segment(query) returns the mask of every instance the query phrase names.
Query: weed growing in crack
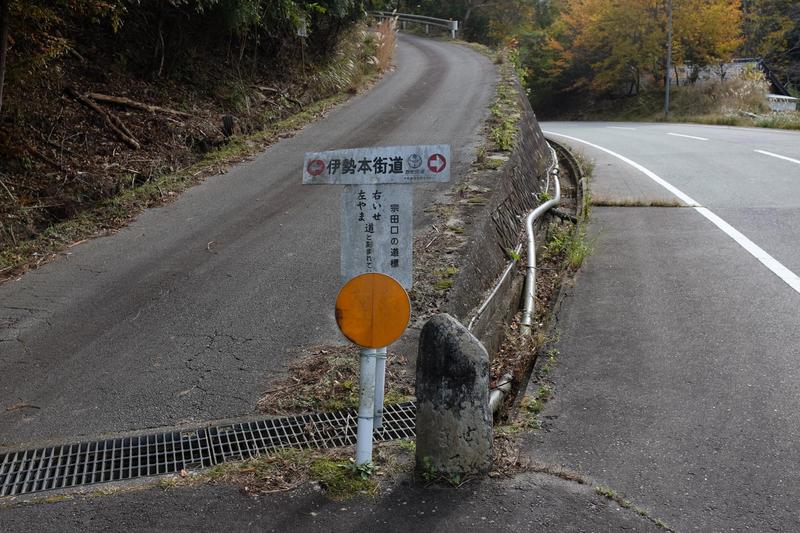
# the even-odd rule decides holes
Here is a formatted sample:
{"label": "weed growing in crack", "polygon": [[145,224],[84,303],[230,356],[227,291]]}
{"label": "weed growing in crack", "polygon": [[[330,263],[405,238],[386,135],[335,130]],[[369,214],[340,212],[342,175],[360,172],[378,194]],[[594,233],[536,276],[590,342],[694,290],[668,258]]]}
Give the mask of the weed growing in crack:
{"label": "weed growing in crack", "polygon": [[541,401],[546,401],[552,397],[552,388],[547,385],[541,385],[537,391],[537,398]]}
{"label": "weed growing in crack", "polygon": [[595,206],[614,207],[654,207],[675,208],[688,207],[677,199],[650,199],[624,198],[596,197],[591,200],[591,205]]}
{"label": "weed growing in crack", "polygon": [[325,489],[329,497],[335,500],[347,499],[361,494],[372,495],[378,486],[371,476],[375,473],[375,467],[370,464],[358,466],[348,460],[336,460],[324,458],[315,461],[310,467],[310,473]]}
{"label": "weed growing in crack", "polygon": [[421,479],[427,483],[432,483],[438,479],[439,475],[435,468],[433,466],[431,457],[425,456],[422,460],[422,468],[420,472]]}
{"label": "weed growing in crack", "polygon": [[377,473],[377,466],[371,462],[369,462],[362,464],[356,464],[354,459],[352,457],[346,465],[339,465],[343,468],[345,468],[354,476],[366,480]]}
{"label": "weed growing in crack", "polygon": [[525,396],[520,403],[520,408],[517,416],[516,425],[526,429],[540,430],[542,426],[541,422],[538,416],[544,407],[543,403],[540,399],[528,396]]}
{"label": "weed growing in crack", "polygon": [[592,251],[592,244],[589,240],[586,233],[586,225],[583,221],[576,225],[555,223],[551,224],[550,231],[551,237],[546,245],[546,249],[549,254],[554,257],[563,256],[568,266],[574,270],[577,270]]}
{"label": "weed growing in crack", "polygon": [[582,174],[588,181],[593,177],[593,173],[595,168],[595,164],[593,160],[580,150],[576,150],[571,153],[577,162]]}
{"label": "weed growing in crack", "polygon": [[602,485],[597,485],[594,489],[597,494],[606,498],[614,500],[617,496],[616,492],[612,489],[606,486]]}
{"label": "weed growing in crack", "polygon": [[437,269],[434,272],[437,278],[433,285],[436,290],[445,291],[451,287],[455,281],[454,276],[459,272],[458,268],[450,264],[449,266]]}
{"label": "weed growing in crack", "polygon": [[647,511],[635,505],[630,501],[623,497],[610,487],[603,485],[595,485],[594,488],[595,493],[616,503],[622,508],[631,510],[635,512],[640,516],[648,520],[658,527],[667,531],[675,531],[660,519],[651,517]]}
{"label": "weed growing in crack", "polygon": [[487,155],[487,150],[486,146],[482,145],[477,150],[475,163],[479,166],[480,166],[486,161]]}
{"label": "weed growing in crack", "polygon": [[537,371],[537,377],[541,378],[549,374],[552,370],[557,360],[559,353],[557,349],[553,348],[548,350],[545,354],[547,358],[545,362]]}
{"label": "weed growing in crack", "polygon": [[418,470],[421,480],[427,485],[437,483],[446,484],[452,487],[459,487],[465,483],[469,478],[460,473],[450,473],[438,471],[433,465],[431,457],[425,456],[422,460],[422,468]]}
{"label": "weed growing in crack", "polygon": [[409,439],[402,439],[396,442],[397,446],[402,449],[410,453],[416,453],[416,441]]}
{"label": "weed growing in crack", "polygon": [[501,122],[490,131],[490,137],[500,151],[509,152],[513,149],[514,141],[517,131],[516,123],[519,117],[514,115],[503,118]]}
{"label": "weed growing in crack", "polygon": [[465,230],[463,226],[458,225],[454,225],[452,226],[447,226],[447,229],[457,235],[459,235],[463,234]]}

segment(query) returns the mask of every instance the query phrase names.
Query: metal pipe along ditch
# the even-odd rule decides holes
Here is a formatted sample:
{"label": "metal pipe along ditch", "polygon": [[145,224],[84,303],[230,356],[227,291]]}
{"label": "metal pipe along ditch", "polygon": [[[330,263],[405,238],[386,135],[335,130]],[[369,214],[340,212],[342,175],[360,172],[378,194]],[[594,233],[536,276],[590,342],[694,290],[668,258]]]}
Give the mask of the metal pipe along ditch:
{"label": "metal pipe along ditch", "polygon": [[489,406],[492,413],[496,413],[502,403],[503,398],[510,392],[513,378],[510,374],[504,374],[496,387],[490,391],[489,400]]}
{"label": "metal pipe along ditch", "polygon": [[[556,194],[555,198],[539,206],[529,214],[526,220],[526,233],[528,237],[528,242],[529,250],[533,242],[533,233],[528,228],[527,222],[534,215],[536,216],[530,221],[531,225],[541,214],[560,202],[560,184],[557,175],[558,171],[557,156],[555,150],[548,144],[551,154],[552,161],[548,169],[545,191],[549,190],[550,177],[553,176],[556,183]],[[507,277],[513,269],[518,259],[512,259],[508,264],[498,281],[491,292],[486,299],[478,309],[468,324],[467,329],[471,331],[477,319],[481,316],[498,292]],[[521,252],[523,244],[519,243],[513,252],[517,257]],[[526,276],[526,288],[528,285],[530,276]],[[535,276],[532,281],[535,295]],[[539,212],[544,206],[548,207]]]}
{"label": "metal pipe along ditch", "polygon": [[526,220],[526,230],[528,242],[528,259],[527,272],[524,290],[524,305],[520,331],[524,334],[530,336],[532,319],[535,309],[536,275],[536,248],[533,224],[539,217],[550,209],[558,205],[561,197],[560,188],[560,182],[558,178],[558,168],[556,167],[553,171],[555,193],[553,198],[542,204],[529,214]]}
{"label": "metal pipe along ditch", "polygon": [[[551,175],[555,184],[555,194],[554,198],[542,204],[533,210],[526,218],[526,231],[528,242],[528,265],[525,283],[525,301],[521,329],[524,334],[529,335],[531,331],[530,326],[534,310],[535,286],[535,267],[536,261],[533,223],[543,214],[560,203],[560,183],[558,177],[558,162],[555,150],[548,144],[551,154],[552,161],[548,170],[545,192],[549,190],[550,179]],[[507,266],[491,292],[479,308],[468,324],[467,329],[471,331],[477,319],[481,316],[497,293],[518,260],[513,258]],[[498,386],[490,391],[489,404],[492,413],[496,413],[502,403],[503,398],[511,391],[512,376],[507,374],[501,378]],[[518,257],[522,249],[522,242],[513,251]]]}

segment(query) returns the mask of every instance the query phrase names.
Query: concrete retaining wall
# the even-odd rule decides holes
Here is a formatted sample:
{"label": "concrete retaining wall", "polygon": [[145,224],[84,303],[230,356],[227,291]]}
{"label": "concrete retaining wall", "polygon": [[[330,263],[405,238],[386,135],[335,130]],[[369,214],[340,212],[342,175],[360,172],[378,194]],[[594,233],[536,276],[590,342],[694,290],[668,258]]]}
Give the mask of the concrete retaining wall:
{"label": "concrete retaining wall", "polygon": [[[523,91],[518,87],[519,101],[522,113],[514,146],[508,160],[500,170],[481,172],[473,184],[488,190],[488,201],[469,217],[475,221],[464,229],[468,240],[459,262],[462,269],[449,293],[446,311],[466,323],[477,306],[481,305],[487,294],[494,286],[509,260],[507,250],[515,248],[524,234],[524,218],[538,203],[537,196],[544,188],[551,157],[546,141],[533,111]],[[473,333],[482,341],[491,357],[496,352],[504,336],[504,326],[515,313],[522,286],[520,277],[509,276],[490,306],[473,326]]]}

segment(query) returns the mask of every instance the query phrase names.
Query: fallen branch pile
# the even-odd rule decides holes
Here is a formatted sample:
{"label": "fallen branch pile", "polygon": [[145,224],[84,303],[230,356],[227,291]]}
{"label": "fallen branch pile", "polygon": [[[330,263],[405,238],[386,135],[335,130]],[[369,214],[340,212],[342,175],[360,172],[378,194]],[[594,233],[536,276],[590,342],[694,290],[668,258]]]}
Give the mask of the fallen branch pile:
{"label": "fallen branch pile", "polygon": [[141,146],[139,142],[120,119],[111,113],[103,110],[96,103],[85,96],[80,94],[71,87],[67,87],[64,92],[72,98],[89,109],[100,115],[103,119],[107,127],[115,133],[117,137],[134,150],[138,150]]}

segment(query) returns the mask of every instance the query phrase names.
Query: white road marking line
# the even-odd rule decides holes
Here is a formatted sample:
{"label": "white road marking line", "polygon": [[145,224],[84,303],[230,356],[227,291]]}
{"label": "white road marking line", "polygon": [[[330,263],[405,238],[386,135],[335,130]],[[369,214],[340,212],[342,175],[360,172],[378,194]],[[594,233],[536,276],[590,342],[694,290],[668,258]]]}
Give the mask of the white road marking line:
{"label": "white road marking line", "polygon": [[567,138],[591,146],[607,153],[623,161],[646,175],[684,202],[687,206],[694,207],[701,207],[698,203],[690,197],[648,169],[637,163],[615,152],[581,139],[558,133],[549,131],[542,131],[546,134],[551,134]]}
{"label": "white road marking line", "polygon": [[770,152],[756,149],[755,152],[765,155],[781,159],[792,162],[798,164],[800,164],[800,160],[795,159],[777,154]]}
{"label": "white road marking line", "polygon": [[635,131],[636,129],[637,128],[627,127],[609,126],[607,126],[607,128],[612,129],[626,130]]}
{"label": "white road marking line", "polygon": [[643,166],[611,150],[584,140],[574,137],[550,131],[544,131],[545,134],[560,136],[595,148],[611,155],[634,167],[668,190],[711,222],[770,270],[800,295],[800,277],[791,271],[760,247],[710,210],[700,205],[690,197]]}
{"label": "white road marking line", "polygon": [[699,140],[706,141],[710,139],[702,137],[683,134],[675,133],[665,133],[668,135],[672,136],[681,137]]}

